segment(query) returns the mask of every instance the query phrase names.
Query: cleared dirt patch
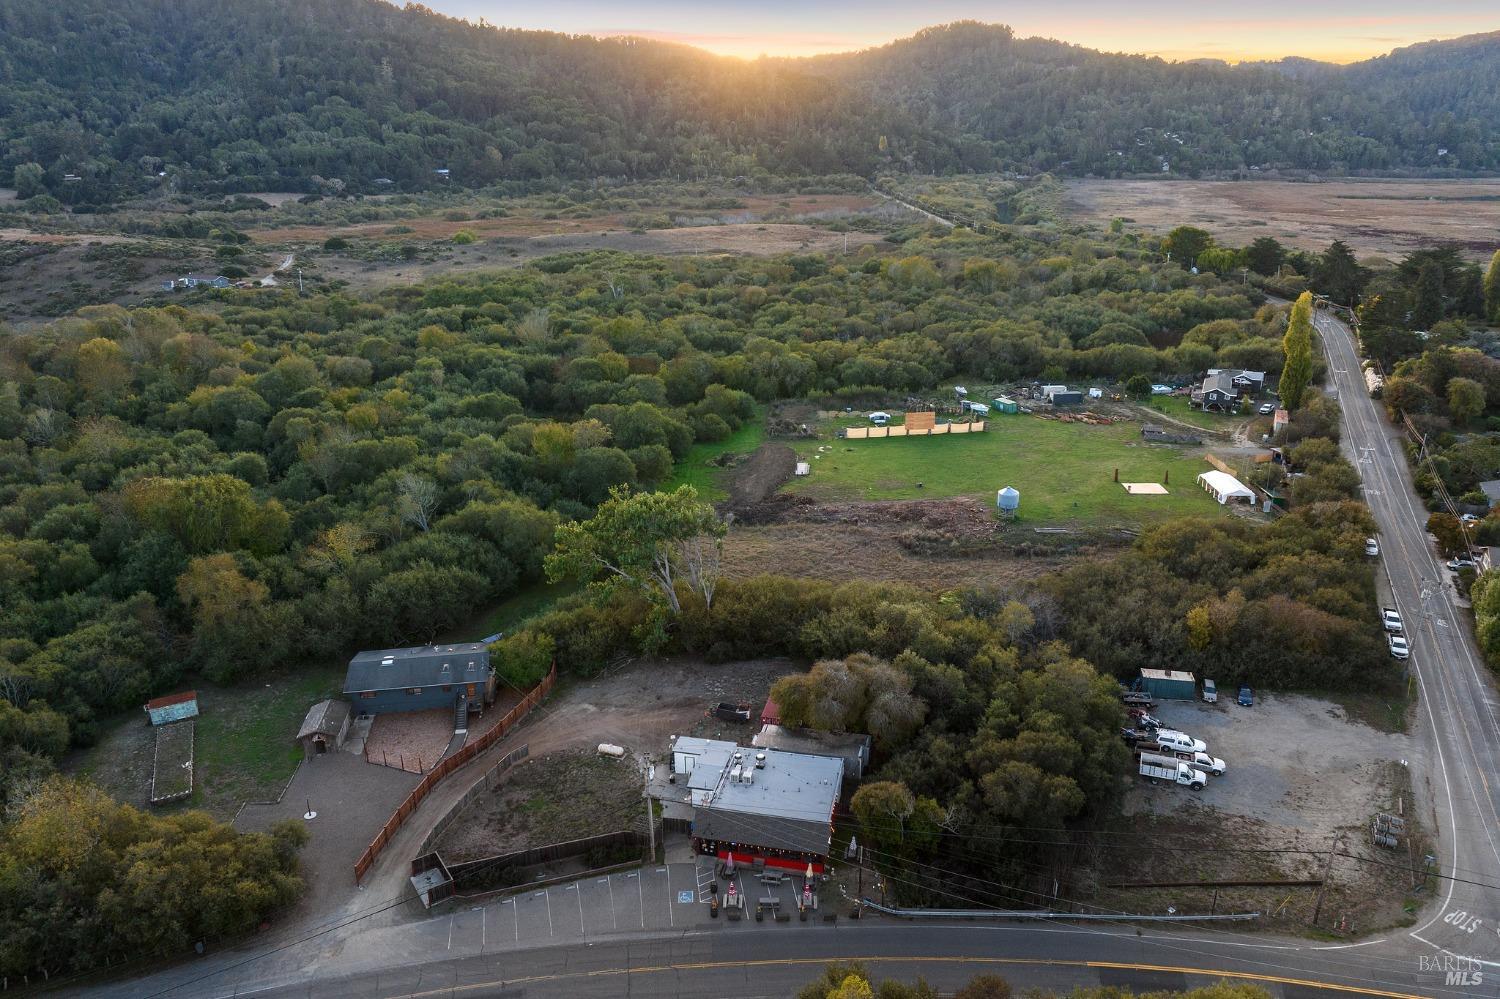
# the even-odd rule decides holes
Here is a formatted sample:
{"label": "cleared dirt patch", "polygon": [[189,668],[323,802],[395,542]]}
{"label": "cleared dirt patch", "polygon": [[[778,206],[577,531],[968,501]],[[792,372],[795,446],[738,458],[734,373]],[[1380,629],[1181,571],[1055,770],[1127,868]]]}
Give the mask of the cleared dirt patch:
{"label": "cleared dirt patch", "polygon": [[587,750],[574,750],[526,760],[516,766],[491,792],[475,800],[434,845],[448,862],[460,862],[618,831],[646,828],[642,777],[634,760],[603,757]]}
{"label": "cleared dirt patch", "polygon": [[763,443],[743,462],[735,469],[729,484],[729,506],[736,510],[747,508],[766,500],[788,479],[793,475],[797,460],[795,452],[785,444]]}
{"label": "cleared dirt patch", "polygon": [[[1344,935],[1359,935],[1406,922],[1411,876],[1380,864],[1406,864],[1421,857],[1421,837],[1415,823],[1407,766],[1413,747],[1406,736],[1379,731],[1351,719],[1338,704],[1304,696],[1260,695],[1253,709],[1238,707],[1224,690],[1219,705],[1167,701],[1155,713],[1166,724],[1206,741],[1210,753],[1226,760],[1227,772],[1199,792],[1168,786],[1152,787],[1133,776],[1125,812],[1134,817],[1132,847],[1105,865],[1113,880],[1146,881],[1316,879],[1329,872],[1318,928]],[[1217,909],[1269,912],[1268,924],[1281,929],[1308,928],[1316,902],[1315,888],[1227,888],[1219,892]],[[1136,889],[1115,894],[1110,905],[1148,905],[1154,912],[1171,903],[1188,912],[1214,904],[1211,889]],[[1399,812],[1408,820],[1410,837],[1395,851],[1372,845],[1369,827],[1376,812]]]}
{"label": "cleared dirt patch", "polygon": [[1063,210],[1068,217],[1103,223],[1121,216],[1132,226],[1160,233],[1182,224],[1196,225],[1211,231],[1222,243],[1239,246],[1265,235],[1302,249],[1323,250],[1333,239],[1344,239],[1357,254],[1399,257],[1412,250],[1443,243],[1459,243],[1473,258],[1489,258],[1500,223],[1500,179],[1468,180],[1346,180],[1312,183],[1281,181],[1146,181],[1068,180]]}

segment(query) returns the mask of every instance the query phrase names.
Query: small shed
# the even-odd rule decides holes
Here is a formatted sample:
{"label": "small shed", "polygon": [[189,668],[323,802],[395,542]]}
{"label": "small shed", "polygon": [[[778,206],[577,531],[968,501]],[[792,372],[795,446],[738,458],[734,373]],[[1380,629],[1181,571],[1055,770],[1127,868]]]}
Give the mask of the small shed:
{"label": "small shed", "polygon": [[997,412],[1007,414],[1017,414],[1019,411],[1019,404],[1010,398],[1005,396],[1000,396],[992,399],[992,406]]}
{"label": "small shed", "polygon": [[1078,391],[1059,391],[1051,393],[1048,398],[1055,407],[1075,406],[1081,405],[1085,402],[1083,393]]}
{"label": "small shed", "polygon": [[1147,693],[1159,700],[1193,700],[1196,696],[1196,683],[1193,673],[1163,669],[1154,669],[1142,668],[1140,673],[1142,686]]}
{"label": "small shed", "polygon": [[351,714],[349,702],[343,700],[329,699],[317,703],[311,707],[296,737],[304,749],[304,758],[310,758],[341,747],[348,732]]}
{"label": "small shed", "polygon": [[161,697],[149,701],[143,706],[153,726],[161,725],[196,717],[199,713],[195,691],[187,691]]}

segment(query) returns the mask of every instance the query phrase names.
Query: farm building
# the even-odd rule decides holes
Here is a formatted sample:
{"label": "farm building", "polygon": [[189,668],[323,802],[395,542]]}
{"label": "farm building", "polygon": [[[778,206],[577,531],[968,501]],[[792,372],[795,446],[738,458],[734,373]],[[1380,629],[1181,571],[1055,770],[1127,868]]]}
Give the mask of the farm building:
{"label": "farm building", "polygon": [[343,700],[329,699],[317,703],[310,709],[296,737],[304,749],[304,758],[308,758],[341,748],[348,731],[351,714],[349,702]]}
{"label": "farm building", "polygon": [[1232,475],[1216,469],[1199,474],[1198,483],[1221,504],[1232,502],[1254,502],[1255,498],[1254,492]]}
{"label": "farm building", "polygon": [[1193,674],[1181,671],[1149,669],[1143,668],[1141,672],[1141,681],[1143,689],[1153,697],[1162,700],[1193,700],[1196,695],[1196,682]]}
{"label": "farm building", "polygon": [[481,643],[460,644],[360,652],[350,661],[343,690],[359,714],[424,710],[445,707],[456,710],[478,711],[494,700],[496,680],[491,670],[488,647]]}
{"label": "farm building", "polygon": [[199,713],[195,691],[187,691],[164,696],[149,701],[143,706],[150,720],[150,725],[161,725],[196,717]]}
{"label": "farm building", "polygon": [[[811,864],[815,872],[822,872],[831,846],[833,814],[840,796],[844,767],[843,758],[770,750],[746,751],[728,742],[696,740],[705,744],[696,755],[690,777],[693,811],[692,832],[695,851],[739,863],[801,871]],[[674,746],[674,762],[688,740],[679,739]]]}

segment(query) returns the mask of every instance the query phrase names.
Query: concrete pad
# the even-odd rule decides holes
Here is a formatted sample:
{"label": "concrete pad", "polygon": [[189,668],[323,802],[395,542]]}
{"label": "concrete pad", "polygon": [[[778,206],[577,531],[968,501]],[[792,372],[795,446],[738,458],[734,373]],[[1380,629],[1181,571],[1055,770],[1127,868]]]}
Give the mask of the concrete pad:
{"label": "concrete pad", "polygon": [[1168,489],[1158,483],[1122,482],[1121,484],[1130,495],[1168,495]]}

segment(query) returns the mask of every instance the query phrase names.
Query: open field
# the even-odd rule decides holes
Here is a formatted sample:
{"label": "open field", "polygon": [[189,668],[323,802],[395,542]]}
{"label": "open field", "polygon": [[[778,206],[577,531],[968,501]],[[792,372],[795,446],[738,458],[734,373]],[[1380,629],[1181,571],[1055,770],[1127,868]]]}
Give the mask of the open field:
{"label": "open field", "polygon": [[523,760],[498,785],[471,803],[460,821],[451,824],[434,846],[448,862],[460,862],[633,828],[644,831],[645,809],[640,775],[635,760],[603,757],[586,748]]}
{"label": "open field", "polygon": [[[1206,741],[1210,753],[1226,760],[1227,770],[1199,793],[1179,787],[1151,786],[1133,775],[1125,806],[1143,840],[1157,840],[1160,849],[1131,849],[1129,864],[1117,866],[1117,880],[1148,881],[1311,879],[1321,877],[1333,841],[1342,836],[1340,851],[1361,859],[1333,858],[1319,926],[1327,931],[1347,916],[1350,933],[1362,934],[1403,923],[1411,876],[1374,863],[1405,864],[1410,860],[1407,842],[1395,850],[1372,846],[1367,827],[1377,811],[1415,816],[1408,773],[1403,764],[1418,751],[1407,736],[1369,727],[1335,701],[1295,695],[1258,695],[1254,708],[1239,707],[1225,688],[1217,705],[1183,701],[1164,702],[1154,713],[1165,723]],[[1224,888],[1218,897],[1218,911],[1267,911],[1275,928],[1305,928],[1313,912],[1314,889],[1284,888]],[[1157,911],[1172,903],[1189,912],[1208,905],[1210,892],[1200,889],[1135,889],[1110,895],[1109,904],[1140,904]],[[1420,830],[1410,849],[1421,859]]]}
{"label": "open field", "polygon": [[[821,427],[818,441],[798,443],[799,457],[812,463],[812,475],[787,484],[787,492],[823,500],[859,500],[970,497],[992,504],[997,489],[1010,485],[1021,491],[1020,522],[1038,524],[1087,521],[1097,524],[1146,522],[1182,515],[1211,515],[1222,509],[1196,485],[1196,476],[1207,468],[1200,449],[1147,444],[1140,439],[1138,423],[1095,426],[1017,415],[991,419],[985,432],[972,435],[843,441],[834,437],[835,427],[853,424],[844,418]],[[1168,482],[1168,496],[1131,496],[1112,478],[1116,469],[1122,482]]]}
{"label": "open field", "polygon": [[1127,219],[1127,227],[1162,233],[1185,223],[1209,230],[1222,243],[1239,246],[1266,235],[1298,248],[1322,251],[1334,238],[1346,241],[1358,255],[1397,258],[1415,249],[1445,243],[1458,243],[1470,257],[1487,259],[1495,247],[1500,224],[1500,178],[1468,180],[1340,180],[1310,183],[1284,181],[1072,180],[1066,183],[1064,214],[1071,219],[1104,225],[1116,217]]}
{"label": "open field", "polygon": [[[1227,434],[1248,421],[1253,414],[1247,411],[1238,416],[1205,411],[1191,406],[1188,396],[1154,396],[1142,405],[1145,409],[1203,429]],[[1250,408],[1260,404],[1258,400]]]}

